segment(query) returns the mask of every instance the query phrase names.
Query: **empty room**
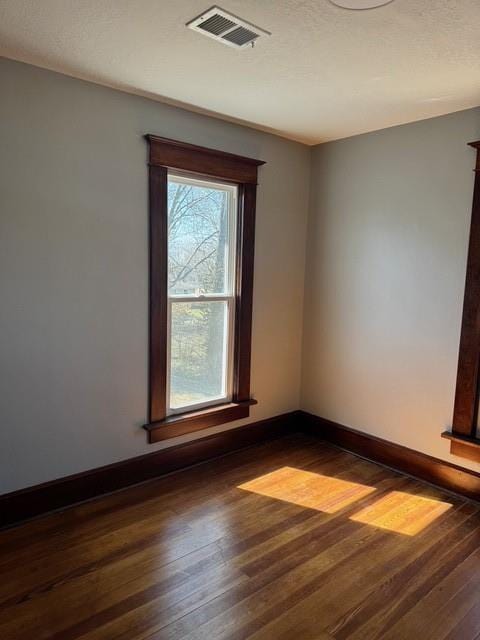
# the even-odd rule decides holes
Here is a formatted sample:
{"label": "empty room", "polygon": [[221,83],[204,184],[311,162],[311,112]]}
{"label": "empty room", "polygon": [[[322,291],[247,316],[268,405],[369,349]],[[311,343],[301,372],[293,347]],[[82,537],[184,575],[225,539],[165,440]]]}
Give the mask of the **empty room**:
{"label": "empty room", "polygon": [[480,0],[226,0],[219,6],[195,0],[0,0],[0,640],[480,640]]}

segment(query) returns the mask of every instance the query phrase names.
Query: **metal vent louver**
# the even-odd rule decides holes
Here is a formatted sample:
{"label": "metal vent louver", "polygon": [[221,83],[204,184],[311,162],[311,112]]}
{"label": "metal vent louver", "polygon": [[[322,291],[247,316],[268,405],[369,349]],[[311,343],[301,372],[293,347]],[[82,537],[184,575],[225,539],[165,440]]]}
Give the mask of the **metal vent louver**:
{"label": "metal vent louver", "polygon": [[216,6],[214,6],[187,24],[189,28],[229,46],[236,48],[244,48],[250,45],[253,46],[256,40],[262,36],[271,35],[270,33],[250,23],[231,14]]}
{"label": "metal vent louver", "polygon": [[254,42],[259,36],[254,32],[250,30],[243,27],[238,27],[233,30],[222,36],[223,39],[235,44],[239,46],[242,46],[250,42]]}

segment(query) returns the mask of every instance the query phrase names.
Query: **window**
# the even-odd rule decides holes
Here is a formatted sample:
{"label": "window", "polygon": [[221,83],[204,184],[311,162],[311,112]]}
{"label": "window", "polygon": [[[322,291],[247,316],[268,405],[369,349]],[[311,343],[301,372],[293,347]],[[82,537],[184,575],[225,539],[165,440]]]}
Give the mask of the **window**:
{"label": "window", "polygon": [[174,414],[232,400],[233,353],[235,304],[235,253],[237,187],[168,173],[168,282],[167,414]]}
{"label": "window", "polygon": [[260,161],[147,135],[150,146],[150,335],[149,357],[150,371],[149,423],[145,425],[150,443],[249,416],[249,405],[256,403],[250,396],[250,368],[254,233],[257,172]]}

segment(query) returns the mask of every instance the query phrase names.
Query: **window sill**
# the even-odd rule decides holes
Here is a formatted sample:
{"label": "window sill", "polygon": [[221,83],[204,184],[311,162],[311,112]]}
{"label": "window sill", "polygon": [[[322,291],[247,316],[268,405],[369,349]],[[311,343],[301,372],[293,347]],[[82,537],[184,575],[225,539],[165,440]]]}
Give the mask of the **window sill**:
{"label": "window sill", "polygon": [[197,411],[176,415],[169,416],[163,420],[146,424],[142,427],[147,431],[148,437],[148,443],[154,443],[226,423],[243,418],[248,417],[250,406],[257,404],[256,400],[251,399],[246,401],[229,403],[206,408]]}
{"label": "window sill", "polygon": [[476,462],[480,462],[480,439],[472,437],[463,436],[446,431],[442,433],[442,437],[451,441],[450,453]]}

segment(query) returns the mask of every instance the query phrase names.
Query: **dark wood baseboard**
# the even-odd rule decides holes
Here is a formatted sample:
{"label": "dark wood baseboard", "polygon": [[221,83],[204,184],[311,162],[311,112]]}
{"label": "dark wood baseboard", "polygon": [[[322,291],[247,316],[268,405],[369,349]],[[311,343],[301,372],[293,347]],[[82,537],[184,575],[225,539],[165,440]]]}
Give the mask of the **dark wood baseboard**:
{"label": "dark wood baseboard", "polygon": [[226,431],[162,450],[10,493],[0,496],[0,527],[6,527],[51,511],[57,510],[179,470],[240,449],[295,432],[302,431],[371,460],[469,498],[480,501],[480,474],[397,444],[384,440],[302,411],[296,411]]}
{"label": "dark wood baseboard", "polygon": [[305,432],[373,461],[428,482],[450,491],[480,501],[480,474],[428,455],[388,441],[367,434],[302,411],[300,421]]}
{"label": "dark wood baseboard", "polygon": [[298,418],[301,412],[291,412],[241,427],[208,436],[162,450],[55,480],[0,496],[0,527],[6,527],[42,514],[63,508],[133,485],[149,480],[198,463],[256,444],[282,436],[299,429],[300,425]]}

